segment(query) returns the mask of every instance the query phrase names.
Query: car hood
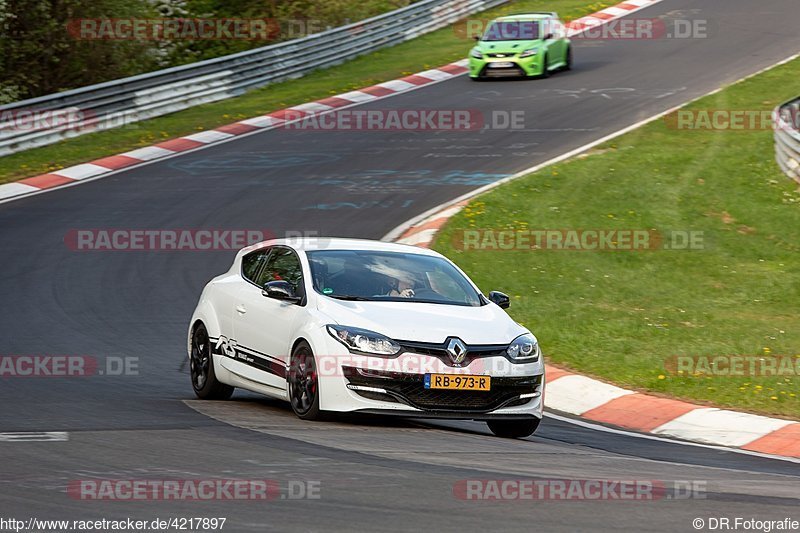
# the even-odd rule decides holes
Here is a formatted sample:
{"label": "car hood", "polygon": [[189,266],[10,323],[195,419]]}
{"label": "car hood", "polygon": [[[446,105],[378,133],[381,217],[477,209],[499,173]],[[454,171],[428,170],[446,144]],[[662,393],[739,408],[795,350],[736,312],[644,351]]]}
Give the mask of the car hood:
{"label": "car hood", "polygon": [[500,308],[493,304],[476,307],[408,302],[378,302],[344,301],[323,297],[318,300],[318,310],[330,318],[332,323],[370,330],[397,340],[437,343],[442,343],[449,337],[457,337],[468,344],[505,344],[528,331],[513,320]]}
{"label": "car hood", "polygon": [[543,42],[540,40],[517,40],[515,41],[482,41],[477,44],[477,48],[483,53],[495,53],[516,54],[538,46]]}

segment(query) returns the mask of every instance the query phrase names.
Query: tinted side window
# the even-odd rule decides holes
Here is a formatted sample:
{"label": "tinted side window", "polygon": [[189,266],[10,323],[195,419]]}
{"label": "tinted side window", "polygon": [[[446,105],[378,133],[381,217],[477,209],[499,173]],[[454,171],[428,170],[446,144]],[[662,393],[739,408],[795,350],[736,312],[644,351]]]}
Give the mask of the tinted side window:
{"label": "tinted side window", "polygon": [[257,283],[260,287],[271,281],[283,280],[291,283],[297,294],[302,294],[302,269],[298,258],[293,251],[285,248],[275,248],[269,258],[264,269],[260,272]]}
{"label": "tinted side window", "polygon": [[269,248],[264,250],[259,250],[251,253],[243,257],[242,262],[242,276],[249,281],[256,283],[258,275],[266,261],[269,252]]}

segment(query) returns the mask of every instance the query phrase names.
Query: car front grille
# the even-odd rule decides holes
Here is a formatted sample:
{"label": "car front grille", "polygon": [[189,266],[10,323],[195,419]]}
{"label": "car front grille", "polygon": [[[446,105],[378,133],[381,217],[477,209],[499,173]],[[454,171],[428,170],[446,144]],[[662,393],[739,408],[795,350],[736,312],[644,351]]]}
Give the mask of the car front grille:
{"label": "car front grille", "polygon": [[480,74],[481,77],[495,78],[506,77],[511,77],[526,76],[525,71],[517,65],[511,67],[493,68],[484,67]]}
{"label": "car front grille", "polygon": [[345,376],[352,385],[383,389],[387,393],[353,390],[365,398],[376,400],[400,402],[425,411],[459,411],[485,413],[503,407],[522,405],[530,401],[530,398],[519,399],[520,395],[539,391],[541,384],[541,376],[510,377],[492,377],[491,391],[476,391],[433,389],[424,389],[424,374],[415,374],[369,370],[361,372],[354,367],[343,367]]}
{"label": "car front grille", "polygon": [[459,367],[468,366],[473,360],[488,357],[505,357],[506,353],[507,345],[466,345],[466,355],[463,361],[457,365],[453,363],[446,349],[446,343],[425,343],[406,341],[398,341],[404,352],[430,356],[435,357],[440,360],[448,366]]}

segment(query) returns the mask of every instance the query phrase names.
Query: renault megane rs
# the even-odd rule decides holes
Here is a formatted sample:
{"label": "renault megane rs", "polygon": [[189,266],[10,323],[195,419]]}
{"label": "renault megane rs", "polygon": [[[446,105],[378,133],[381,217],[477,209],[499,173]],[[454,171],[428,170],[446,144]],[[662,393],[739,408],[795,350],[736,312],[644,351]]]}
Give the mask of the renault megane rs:
{"label": "renault megane rs", "polygon": [[535,431],[543,415],[544,362],[536,336],[505,314],[510,298],[496,291],[486,295],[450,260],[431,250],[390,243],[348,239],[309,238],[265,241],[239,251],[229,271],[211,280],[203,291],[188,330],[188,347],[192,386],[201,399],[228,399],[236,387],[289,401],[298,418],[314,420],[329,412],[347,412],[483,420],[498,437],[526,437]]}

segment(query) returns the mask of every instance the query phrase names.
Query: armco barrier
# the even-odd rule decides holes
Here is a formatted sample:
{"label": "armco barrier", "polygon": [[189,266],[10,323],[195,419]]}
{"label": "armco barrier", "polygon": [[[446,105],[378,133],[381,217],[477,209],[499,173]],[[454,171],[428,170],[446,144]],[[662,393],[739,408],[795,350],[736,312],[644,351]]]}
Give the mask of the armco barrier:
{"label": "armco barrier", "polygon": [[0,156],[47,144],[92,131],[112,128],[194,106],[237,96],[248,90],[284,80],[299,77],[313,70],[335,65],[378,49],[400,43],[450,24],[466,16],[505,3],[509,0],[423,0],[409,6],[369,19],[302,38],[221,57],[0,106]]}
{"label": "armco barrier", "polygon": [[800,131],[798,127],[800,123],[800,98],[779,106],[775,111],[775,138],[776,160],[783,171],[791,178],[800,183]]}

